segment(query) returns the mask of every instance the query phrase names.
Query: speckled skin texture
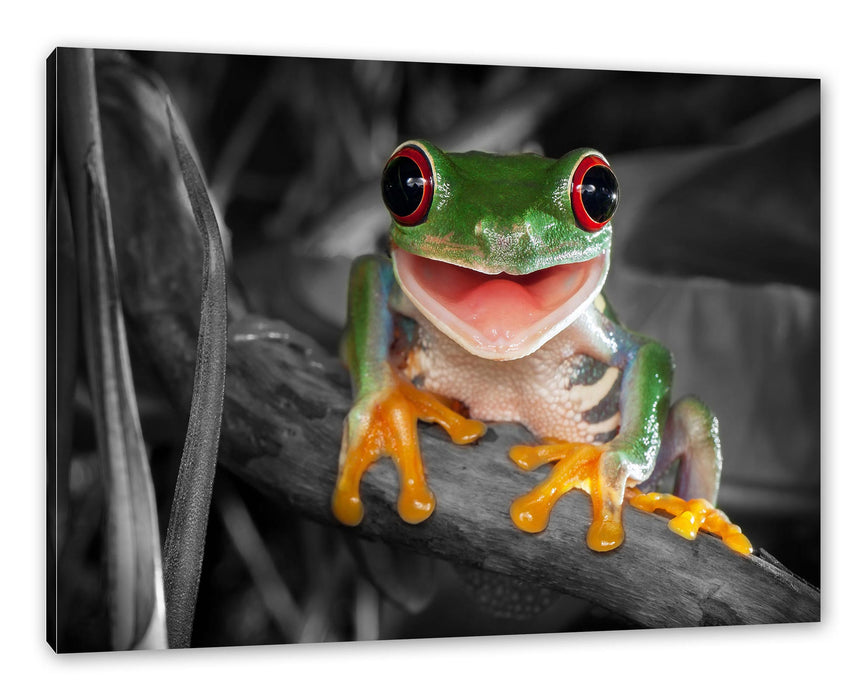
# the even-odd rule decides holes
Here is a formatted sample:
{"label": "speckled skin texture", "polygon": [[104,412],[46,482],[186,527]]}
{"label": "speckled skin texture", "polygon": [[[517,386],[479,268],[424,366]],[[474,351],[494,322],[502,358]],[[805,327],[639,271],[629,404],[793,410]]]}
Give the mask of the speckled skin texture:
{"label": "speckled skin texture", "polygon": [[568,328],[533,354],[520,359],[508,361],[487,360],[468,353],[438,330],[409,304],[401,304],[401,310],[417,323],[417,336],[406,356],[406,373],[416,384],[429,391],[456,399],[468,407],[472,417],[484,421],[522,422],[535,436],[573,442],[604,443],[614,438],[620,424],[619,397],[621,371],[587,355],[581,337],[574,328]]}

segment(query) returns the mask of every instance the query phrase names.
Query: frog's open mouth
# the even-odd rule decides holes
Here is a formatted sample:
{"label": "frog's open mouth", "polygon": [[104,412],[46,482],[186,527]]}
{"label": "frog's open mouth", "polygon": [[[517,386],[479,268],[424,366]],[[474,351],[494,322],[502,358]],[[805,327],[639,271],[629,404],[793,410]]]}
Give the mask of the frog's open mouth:
{"label": "frog's open mouth", "polygon": [[525,275],[488,274],[445,262],[424,258],[394,247],[393,251],[395,272],[402,289],[419,310],[440,330],[473,354],[489,359],[512,360],[528,355],[573,322],[594,299],[602,288],[608,267],[608,257],[606,253],[584,262],[568,263],[546,268]]}

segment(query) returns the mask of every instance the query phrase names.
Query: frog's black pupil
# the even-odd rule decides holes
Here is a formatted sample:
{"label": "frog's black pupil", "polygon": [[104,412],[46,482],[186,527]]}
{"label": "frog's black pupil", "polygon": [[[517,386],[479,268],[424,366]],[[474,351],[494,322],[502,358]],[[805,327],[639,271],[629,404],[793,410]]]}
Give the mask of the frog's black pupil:
{"label": "frog's black pupil", "polygon": [[413,160],[407,157],[396,157],[387,164],[382,177],[382,196],[387,206],[396,216],[403,217],[408,216],[417,210],[423,200],[425,180],[420,168]]}
{"label": "frog's black pupil", "polygon": [[582,180],[580,192],[582,204],[590,218],[599,223],[605,222],[611,218],[616,208],[618,195],[618,186],[616,178],[608,167],[601,165],[596,165],[588,169]]}

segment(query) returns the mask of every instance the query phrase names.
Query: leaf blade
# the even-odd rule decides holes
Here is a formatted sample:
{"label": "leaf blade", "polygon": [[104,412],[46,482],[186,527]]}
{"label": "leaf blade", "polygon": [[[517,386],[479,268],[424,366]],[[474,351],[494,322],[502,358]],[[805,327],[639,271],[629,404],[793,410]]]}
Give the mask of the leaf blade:
{"label": "leaf blade", "polygon": [[61,152],[64,175],[68,183],[75,238],[88,375],[108,510],[106,536],[112,647],[117,649],[166,647],[162,579],[162,568],[154,490],[139,418],[121,304],[97,103],[93,51],[65,49],[58,51]]}
{"label": "leaf blade", "polygon": [[166,600],[169,644],[172,648],[189,646],[201,571],[220,435],[225,377],[227,320],[225,263],[219,228],[202,175],[192,153],[179,133],[177,120],[169,101],[166,110],[174,147],[203,247],[202,294],[200,321],[190,416],[164,548]]}

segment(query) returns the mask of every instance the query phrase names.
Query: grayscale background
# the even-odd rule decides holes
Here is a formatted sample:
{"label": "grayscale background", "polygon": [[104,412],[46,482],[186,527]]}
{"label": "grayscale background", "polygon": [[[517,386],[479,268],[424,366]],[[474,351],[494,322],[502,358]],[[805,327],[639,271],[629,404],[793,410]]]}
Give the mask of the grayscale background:
{"label": "grayscale background", "polygon": [[[426,137],[447,150],[533,151],[556,157],[578,146],[593,146],[607,155],[622,186],[607,295],[624,325],[667,344],[677,361],[674,397],[697,393],[719,416],[725,461],[719,505],[760,546],[809,582],[820,586],[820,81],[809,79],[674,74],[169,53],[131,53],[131,58],[162,76],[189,128],[214,197],[232,237],[232,271],[254,310],[289,322],[335,352],[344,315],[346,281],[350,259],[381,247],[389,221],[378,192],[381,167],[395,146],[407,138]],[[293,515],[222,468],[218,468],[192,646],[455,636],[629,628],[630,622],[577,600],[561,599],[535,619],[519,620],[495,618],[479,607],[448,565],[436,563],[437,592],[423,612],[406,613],[364,576],[345,533]],[[69,515],[65,548],[58,560],[58,632],[65,651],[82,651],[108,648],[101,555],[100,500],[92,426],[84,384],[75,410],[67,491],[59,495]],[[185,428],[145,376],[140,406],[164,532]],[[266,602],[287,595],[303,604],[302,630]],[[254,578],[240,549],[270,563],[270,578]]]}

